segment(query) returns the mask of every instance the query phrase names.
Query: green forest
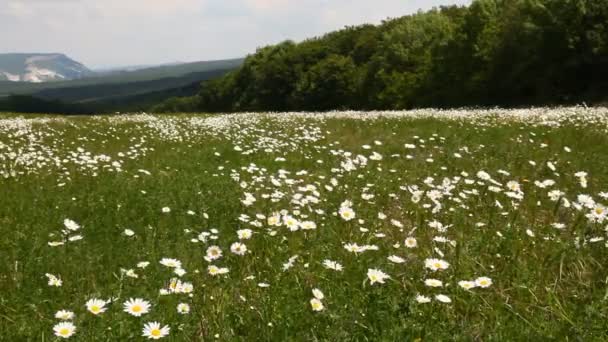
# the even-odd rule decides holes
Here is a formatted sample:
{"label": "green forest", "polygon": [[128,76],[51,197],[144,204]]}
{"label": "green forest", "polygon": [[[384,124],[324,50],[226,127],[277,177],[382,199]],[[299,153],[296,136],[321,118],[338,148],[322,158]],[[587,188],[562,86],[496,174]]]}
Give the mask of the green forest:
{"label": "green forest", "polygon": [[192,111],[215,112],[250,111],[320,111],[338,109],[404,109],[424,107],[499,106],[509,107],[582,103],[606,103],[608,91],[608,0],[475,0],[469,7],[448,6],[385,21],[380,25],[363,25],[344,29],[298,43],[290,41],[261,48],[247,58],[242,66],[219,78],[204,83],[196,96],[171,99],[153,108],[160,112],[185,112]]}

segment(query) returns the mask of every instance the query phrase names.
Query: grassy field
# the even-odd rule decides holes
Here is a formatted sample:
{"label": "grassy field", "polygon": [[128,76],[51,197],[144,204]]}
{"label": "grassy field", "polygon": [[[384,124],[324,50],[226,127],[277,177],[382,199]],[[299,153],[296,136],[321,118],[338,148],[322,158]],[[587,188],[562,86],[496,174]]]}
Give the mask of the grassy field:
{"label": "grassy field", "polygon": [[[304,113],[170,116],[60,117],[42,116],[22,118],[6,113],[0,121],[0,341],[56,341],[62,334],[76,341],[132,341],[156,335],[167,341],[543,341],[547,340],[608,341],[608,218],[608,113],[607,109],[563,108],[510,111],[436,111],[308,114]],[[130,298],[146,301],[126,304]]]}

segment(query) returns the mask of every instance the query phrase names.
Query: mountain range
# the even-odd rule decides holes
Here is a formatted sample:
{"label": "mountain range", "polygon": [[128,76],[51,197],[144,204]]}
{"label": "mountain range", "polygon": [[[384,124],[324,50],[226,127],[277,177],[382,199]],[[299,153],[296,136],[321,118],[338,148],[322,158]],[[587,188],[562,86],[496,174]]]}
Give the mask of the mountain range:
{"label": "mountain range", "polygon": [[24,82],[39,83],[55,81],[61,81],[77,79],[93,75],[94,73],[84,65],[60,53],[10,53],[8,54],[0,54],[0,80],[18,82]]}
{"label": "mountain range", "polygon": [[171,63],[154,66],[120,67],[103,70],[92,70],[62,54],[25,54],[0,54],[0,111],[27,112],[94,113],[105,113],[119,111],[134,111],[145,110],[171,97],[193,96],[199,91],[201,83],[221,76],[240,66],[244,62],[242,58],[184,63]]}

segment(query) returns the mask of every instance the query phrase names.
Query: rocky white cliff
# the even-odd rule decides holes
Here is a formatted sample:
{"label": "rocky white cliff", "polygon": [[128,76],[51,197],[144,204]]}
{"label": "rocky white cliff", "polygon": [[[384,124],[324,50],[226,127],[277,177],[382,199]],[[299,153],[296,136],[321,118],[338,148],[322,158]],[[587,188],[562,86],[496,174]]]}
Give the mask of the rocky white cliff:
{"label": "rocky white cliff", "polygon": [[93,72],[82,64],[73,60],[62,54],[16,54],[0,54],[0,81],[29,82],[37,83],[55,81],[76,79],[92,75]]}

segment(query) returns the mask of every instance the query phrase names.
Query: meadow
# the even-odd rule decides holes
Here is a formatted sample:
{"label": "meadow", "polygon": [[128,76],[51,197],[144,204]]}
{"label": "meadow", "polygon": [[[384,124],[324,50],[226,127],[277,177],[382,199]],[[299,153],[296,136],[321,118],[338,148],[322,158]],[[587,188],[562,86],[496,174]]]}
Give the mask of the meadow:
{"label": "meadow", "polygon": [[0,123],[0,341],[123,341],[157,339],[168,341],[608,341],[608,109],[569,107],[561,108],[380,112],[276,113],[93,116],[89,117],[1,115]]}

